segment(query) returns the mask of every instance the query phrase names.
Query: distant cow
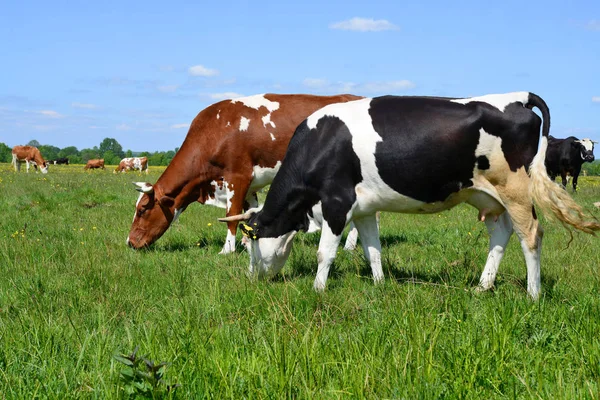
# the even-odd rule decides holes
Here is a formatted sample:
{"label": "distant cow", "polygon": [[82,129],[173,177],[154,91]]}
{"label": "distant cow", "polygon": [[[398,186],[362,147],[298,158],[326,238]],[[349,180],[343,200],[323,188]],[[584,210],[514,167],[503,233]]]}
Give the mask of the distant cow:
{"label": "distant cow", "polygon": [[[279,272],[289,256],[296,232],[307,229],[309,212],[319,208],[324,220],[317,255],[318,267],[313,287],[317,290],[323,290],[345,226],[352,220],[358,229],[365,255],[370,262],[375,282],[383,281],[380,240],[375,215],[377,210],[413,214],[437,213],[465,202],[480,210],[478,219],[485,222],[490,238],[489,252],[479,286],[483,291],[493,286],[504,251],[514,230],[520,241],[527,267],[527,291],[534,300],[540,296],[540,260],[543,231],[533,206],[533,200],[542,210],[550,212],[563,222],[588,233],[600,230],[600,223],[585,217],[581,209],[566,192],[550,181],[544,165],[550,122],[549,110],[543,99],[533,93],[518,92],[463,99],[385,96],[329,105],[314,113],[298,126],[292,138],[278,174],[274,178],[262,209],[252,209],[243,214],[222,219],[227,222],[248,220],[240,228],[249,237],[250,273],[264,278]],[[540,109],[544,121],[534,112],[533,107]],[[538,149],[541,126],[542,130],[541,145]]]}
{"label": "distant cow", "polygon": [[93,159],[89,160],[84,168],[84,170],[93,169],[105,169],[104,163],[104,159]]}
{"label": "distant cow", "polygon": [[131,157],[129,158],[124,158],[121,160],[119,165],[115,168],[114,173],[121,172],[125,172],[131,170],[139,170],[140,172],[144,171],[148,174],[148,162],[147,157]]}
{"label": "distant cow", "polygon": [[21,163],[26,162],[26,171],[28,174],[31,163],[36,169],[36,174],[38,165],[44,174],[48,172],[48,165],[44,160],[38,148],[31,146],[15,146],[12,150],[12,163],[16,172],[20,171]]}
{"label": "distant cow", "polygon": [[573,178],[572,188],[574,193],[576,191],[578,178],[583,162],[594,162],[594,156],[593,151],[595,142],[587,138],[580,140],[575,137],[571,136],[565,139],[559,139],[549,136],[545,163],[548,174],[553,181],[560,175],[562,179],[562,184],[566,189],[567,183],[567,174]]}
{"label": "distant cow", "polygon": [[[126,242],[135,249],[149,246],[161,237],[181,212],[194,202],[225,208],[230,217],[258,204],[256,193],[271,182],[279,169],[290,139],[297,125],[311,113],[328,104],[354,100],[360,97],[349,95],[327,96],[262,94],[218,102],[201,111],[192,122],[185,140],[169,165],[154,185],[139,181],[137,190],[141,192],[137,202],[133,222]],[[228,223],[227,236],[221,254],[234,252],[238,221]]]}
{"label": "distant cow", "polygon": [[68,158],[64,157],[63,158],[59,158],[51,162],[55,165],[65,164],[63,165],[69,165],[69,161]]}

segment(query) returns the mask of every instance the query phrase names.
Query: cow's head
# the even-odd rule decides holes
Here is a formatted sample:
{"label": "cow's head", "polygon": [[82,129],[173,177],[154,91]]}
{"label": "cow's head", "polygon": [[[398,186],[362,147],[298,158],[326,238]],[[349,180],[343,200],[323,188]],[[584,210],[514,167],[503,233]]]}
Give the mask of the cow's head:
{"label": "cow's head", "polygon": [[161,237],[176,217],[177,213],[174,206],[175,200],[171,197],[156,192],[152,184],[143,182],[133,182],[140,194],[137,203],[132,225],[127,240],[127,244],[134,249],[138,249],[148,247]]}
{"label": "cow's head", "polygon": [[40,167],[41,172],[44,174],[48,173],[48,164],[44,161]]}
{"label": "cow's head", "polygon": [[593,141],[589,139],[585,138],[586,139],[578,140],[574,141],[572,145],[577,146],[581,156],[584,162],[593,162],[595,158],[593,152],[594,146],[597,142]]}
{"label": "cow's head", "polygon": [[218,219],[222,222],[240,221],[240,229],[247,239],[246,246],[250,256],[250,262],[249,271],[252,276],[256,276],[261,279],[270,277],[275,275],[282,269],[290,254],[295,236],[300,230],[307,230],[309,223],[308,217],[305,210],[302,214],[284,212],[277,217],[269,216],[259,209],[251,209],[244,214]]}

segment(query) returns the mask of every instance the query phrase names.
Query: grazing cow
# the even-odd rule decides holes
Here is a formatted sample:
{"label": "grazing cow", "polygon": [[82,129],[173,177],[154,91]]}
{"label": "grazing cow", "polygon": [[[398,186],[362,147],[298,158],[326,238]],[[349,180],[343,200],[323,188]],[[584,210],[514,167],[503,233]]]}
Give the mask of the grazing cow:
{"label": "grazing cow", "polygon": [[594,156],[593,151],[595,142],[587,138],[580,140],[572,136],[565,139],[559,139],[549,136],[545,163],[548,174],[553,181],[560,175],[562,179],[562,184],[566,189],[567,183],[567,173],[573,178],[572,188],[574,193],[576,191],[578,179],[583,162],[594,162]]}
{"label": "grazing cow", "polygon": [[89,159],[84,168],[84,170],[93,169],[100,169],[100,168],[104,170],[105,169],[104,160],[105,159]]}
{"label": "grazing cow", "polygon": [[37,172],[37,166],[39,166],[42,173],[46,174],[48,171],[48,165],[44,160],[38,148],[31,146],[18,146],[13,147],[12,152],[12,163],[16,172],[20,171],[21,163],[25,162],[26,166],[26,172],[29,173],[30,164],[33,165]]}
{"label": "grazing cow", "polygon": [[125,172],[131,170],[139,170],[140,172],[144,171],[148,174],[148,162],[147,157],[132,157],[130,158],[124,158],[121,160],[119,165],[115,168],[114,173],[121,172]]}
{"label": "grazing cow", "polygon": [[[160,238],[179,214],[195,201],[225,208],[229,217],[258,204],[256,192],[271,183],[280,166],[290,139],[297,125],[314,111],[328,104],[358,99],[359,97],[350,95],[328,96],[264,94],[218,102],[201,111],[194,120],[182,145],[170,164],[154,185],[147,183],[137,183],[138,189],[142,193],[139,197],[134,218],[127,241],[130,246],[136,249],[148,246]],[[235,239],[238,221],[228,223],[227,237],[221,255],[235,251]]]}
{"label": "grazing cow", "polygon": [[[561,221],[590,234],[600,229],[600,223],[586,219],[580,208],[567,193],[549,179],[544,166],[550,120],[548,107],[540,97],[527,91],[462,99],[384,96],[325,106],[300,124],[291,140],[282,165],[271,186],[262,209],[223,219],[229,222],[247,220],[240,228],[250,239],[250,273],[261,277],[277,274],[289,256],[295,234],[307,227],[307,211],[320,207],[324,219],[318,251],[318,269],[314,285],[315,290],[323,290],[345,225],[353,221],[358,229],[365,255],[370,262],[375,282],[382,281],[381,248],[375,216],[377,210],[415,214],[437,213],[465,202],[479,209],[479,220],[485,221],[490,237],[489,255],[480,282],[480,289],[489,289],[493,285],[504,250],[514,229],[519,239],[526,259],[529,295],[535,299],[540,294],[540,256],[542,233],[533,204],[533,199],[543,211],[551,211]],[[532,111],[533,106],[539,108],[543,117],[542,142],[538,153],[541,119]]]}

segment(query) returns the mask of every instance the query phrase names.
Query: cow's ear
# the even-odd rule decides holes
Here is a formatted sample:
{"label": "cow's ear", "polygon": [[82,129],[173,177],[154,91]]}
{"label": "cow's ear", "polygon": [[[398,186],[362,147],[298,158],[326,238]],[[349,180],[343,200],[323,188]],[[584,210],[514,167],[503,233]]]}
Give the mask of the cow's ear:
{"label": "cow's ear", "polygon": [[160,204],[168,208],[172,207],[174,204],[174,200],[172,197],[166,196],[162,196],[159,200]]}

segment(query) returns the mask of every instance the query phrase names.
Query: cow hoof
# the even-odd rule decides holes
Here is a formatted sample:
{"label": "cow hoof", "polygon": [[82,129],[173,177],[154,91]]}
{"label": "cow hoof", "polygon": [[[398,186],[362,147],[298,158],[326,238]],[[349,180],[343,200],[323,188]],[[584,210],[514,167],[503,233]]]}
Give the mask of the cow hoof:
{"label": "cow hoof", "polygon": [[323,293],[325,289],[325,284],[319,281],[315,281],[313,287],[314,291],[318,293]]}
{"label": "cow hoof", "polygon": [[223,248],[218,254],[222,255],[234,253],[235,251],[235,249],[233,249],[228,246],[227,246]]}
{"label": "cow hoof", "polygon": [[493,285],[487,286],[482,285],[478,285],[478,286],[474,288],[474,292],[477,293],[482,293],[488,291],[493,288]]}

